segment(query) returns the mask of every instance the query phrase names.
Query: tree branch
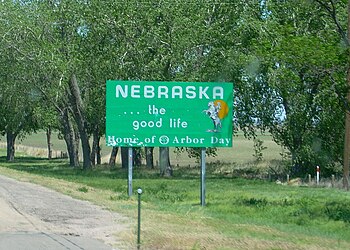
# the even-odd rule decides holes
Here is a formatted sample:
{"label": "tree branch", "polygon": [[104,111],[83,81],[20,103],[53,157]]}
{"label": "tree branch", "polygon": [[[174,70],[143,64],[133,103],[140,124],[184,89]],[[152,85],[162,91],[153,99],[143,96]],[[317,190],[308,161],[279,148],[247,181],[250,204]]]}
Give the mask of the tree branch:
{"label": "tree branch", "polygon": [[341,25],[337,16],[335,4],[334,0],[329,0],[329,2],[331,6],[329,6],[329,4],[322,2],[324,1],[319,0],[315,0],[316,2],[328,12],[330,16],[333,20],[341,37],[347,46],[350,46],[350,42],[348,39],[346,31],[345,31]]}

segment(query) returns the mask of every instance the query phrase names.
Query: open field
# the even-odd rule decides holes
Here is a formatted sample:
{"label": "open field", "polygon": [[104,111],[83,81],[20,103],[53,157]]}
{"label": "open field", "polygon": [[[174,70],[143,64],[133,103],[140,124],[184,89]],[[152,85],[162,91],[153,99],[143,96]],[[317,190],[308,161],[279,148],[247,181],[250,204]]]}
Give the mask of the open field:
{"label": "open field", "polygon": [[[254,152],[253,146],[254,142],[245,138],[240,132],[239,134],[233,138],[233,148],[218,148],[217,155],[216,157],[207,157],[207,163],[216,162],[220,162],[230,164],[234,163],[239,165],[243,165],[255,163]],[[42,131],[35,134],[33,134],[21,140],[16,140],[17,152],[26,152],[30,155],[34,155],[40,157],[47,157],[47,148],[45,132]],[[263,141],[263,146],[267,147],[267,149],[263,151],[263,157],[265,162],[272,162],[276,160],[281,160],[282,158],[280,154],[282,152],[282,148],[273,141],[270,135],[260,135],[259,139]],[[183,166],[196,164],[195,159],[188,157],[185,152],[180,155],[175,154],[173,149],[170,150],[171,156],[171,164],[175,166],[178,165]],[[60,152],[66,152],[66,146],[64,140],[58,139],[57,133],[53,133],[52,138],[52,147],[54,151],[53,156],[60,156]],[[104,137],[101,140],[101,147],[103,162],[108,162],[109,156],[112,148],[105,146]],[[0,147],[6,147],[6,138],[0,136]],[[155,147],[154,156],[156,162],[158,158],[158,151]],[[118,155],[118,162],[120,162],[120,155]]]}

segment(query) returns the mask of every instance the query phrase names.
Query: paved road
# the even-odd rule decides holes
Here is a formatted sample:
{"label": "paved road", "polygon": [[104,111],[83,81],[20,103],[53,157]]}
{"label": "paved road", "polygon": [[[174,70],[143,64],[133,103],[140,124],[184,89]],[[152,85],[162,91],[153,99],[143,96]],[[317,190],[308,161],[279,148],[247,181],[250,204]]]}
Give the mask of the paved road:
{"label": "paved road", "polygon": [[85,201],[76,200],[70,197],[31,183],[20,182],[0,175],[0,250],[31,250],[48,249],[52,250],[71,249],[101,250],[114,249],[111,245],[117,245],[118,241],[118,234],[127,228],[126,223],[126,219],[119,215],[108,211]]}
{"label": "paved road", "polygon": [[110,250],[114,248],[108,246],[97,240],[91,239],[84,237],[80,237],[63,235],[53,234],[49,234],[42,232],[13,232],[11,233],[0,233],[0,250],[57,250],[68,250],[66,249],[75,250],[89,249],[96,250]]}

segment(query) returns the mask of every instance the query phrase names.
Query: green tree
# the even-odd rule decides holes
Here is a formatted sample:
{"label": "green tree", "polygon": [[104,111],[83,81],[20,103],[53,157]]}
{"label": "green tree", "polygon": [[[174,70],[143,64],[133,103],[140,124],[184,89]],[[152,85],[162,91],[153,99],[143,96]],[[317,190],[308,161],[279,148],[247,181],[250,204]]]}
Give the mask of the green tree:
{"label": "green tree", "polygon": [[[91,167],[91,160],[90,156],[91,150],[89,140],[88,127],[86,117],[86,106],[83,100],[81,89],[84,78],[79,75],[83,70],[81,61],[85,58],[81,56],[81,46],[82,40],[85,34],[82,30],[84,28],[85,14],[84,10],[89,7],[89,3],[82,3],[79,1],[67,1],[53,2],[45,1],[36,3],[39,15],[38,21],[43,28],[38,41],[41,49],[41,56],[37,61],[37,65],[44,70],[38,77],[37,87],[46,99],[52,106],[60,118],[62,130],[67,146],[70,158],[71,165],[78,166],[78,152],[77,138],[80,138],[83,155],[83,167],[87,168]],[[71,122],[73,117],[74,123]],[[75,130],[79,131],[76,134]]]}
{"label": "green tree", "polygon": [[[347,50],[347,62],[348,66],[347,71],[347,92],[345,104],[345,134],[344,138],[343,161],[343,187],[349,190],[349,181],[350,147],[350,116],[349,112],[350,94],[349,87],[350,89],[350,65],[349,67],[350,59],[349,55],[350,39],[349,31],[350,29],[350,1],[348,1],[346,6],[346,1],[338,1],[330,0],[326,1],[318,0],[314,1],[325,10],[329,17],[333,22]],[[345,23],[344,16],[347,16],[347,25],[343,24]]]}
{"label": "green tree", "polygon": [[27,70],[31,72],[34,68],[27,68],[27,64],[31,64],[36,56],[35,51],[31,50],[34,46],[31,39],[33,35],[31,28],[30,30],[33,14],[32,9],[28,6],[13,2],[2,2],[0,5],[0,14],[3,18],[0,19],[0,32],[1,36],[0,43],[0,85],[1,89],[0,98],[0,132],[7,135],[7,160],[13,161],[15,156],[15,141],[18,136],[23,136],[37,129],[38,125],[37,118],[34,111],[35,106],[38,105],[38,95],[33,89],[31,82],[33,79]]}
{"label": "green tree", "polygon": [[330,26],[330,22],[312,2],[298,1],[264,1],[255,19],[255,26],[250,39],[251,43],[250,50],[246,66],[240,76],[237,95],[240,114],[236,114],[240,125],[249,129],[257,127],[271,132],[276,141],[287,148],[292,153],[292,170],[294,174],[301,175],[315,171],[314,167],[319,164],[332,168],[336,163],[341,161],[340,138],[342,138],[342,125],[338,122],[343,115],[343,106],[340,101],[344,98],[344,83],[345,51],[339,42],[335,29],[323,29]]}

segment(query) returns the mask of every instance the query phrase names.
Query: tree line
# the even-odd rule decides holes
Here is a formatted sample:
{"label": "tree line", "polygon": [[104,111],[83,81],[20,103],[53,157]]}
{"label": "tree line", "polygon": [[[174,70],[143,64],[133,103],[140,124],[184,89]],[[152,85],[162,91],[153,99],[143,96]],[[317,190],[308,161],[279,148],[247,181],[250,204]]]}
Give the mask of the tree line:
{"label": "tree line", "polygon": [[[293,174],[301,176],[320,164],[330,173],[337,167],[343,166],[344,186],[348,187],[350,138],[345,126],[349,109],[349,74],[348,2],[336,0],[318,0],[202,1],[197,0],[155,1],[99,1],[79,0],[71,1],[17,0],[19,1],[0,1],[0,132],[7,137],[7,160],[13,160],[15,139],[40,129],[45,129],[49,140],[52,129],[58,130],[66,143],[71,166],[79,166],[78,147],[82,147],[84,169],[100,162],[100,140],[105,131],[105,84],[108,79],[206,82],[211,81],[235,82],[233,115],[234,131],[242,130],[248,138],[255,138],[257,131],[270,132],[274,140],[290,152],[291,170]],[[161,148],[161,165],[165,170],[170,165],[168,148]],[[145,148],[147,163],[152,164],[153,148]],[[196,149],[185,149],[193,156],[199,155]],[[112,156],[116,154],[118,148],[113,148]]]}

